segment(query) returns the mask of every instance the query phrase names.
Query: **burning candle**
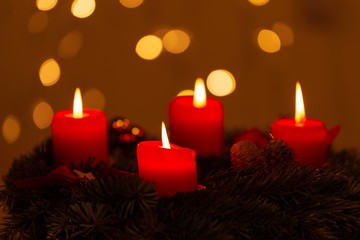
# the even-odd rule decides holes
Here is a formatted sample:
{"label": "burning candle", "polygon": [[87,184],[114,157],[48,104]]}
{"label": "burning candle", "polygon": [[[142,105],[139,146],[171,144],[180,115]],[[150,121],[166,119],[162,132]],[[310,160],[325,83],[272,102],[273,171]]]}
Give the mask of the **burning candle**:
{"label": "burning candle", "polygon": [[295,117],[290,119],[288,118],[280,119],[272,123],[271,130],[272,136],[276,139],[280,139],[284,141],[293,149],[296,156],[300,163],[315,166],[322,166],[327,160],[327,155],[328,147],[332,142],[338,133],[340,129],[338,126],[328,132],[327,128],[323,122],[315,119],[307,119],[305,115],[305,111],[302,93],[300,84],[297,81],[296,86],[296,94]]}
{"label": "burning candle", "polygon": [[99,110],[91,109],[85,109],[83,110],[80,90],[77,88],[75,92],[73,110],[65,110],[57,112],[53,117],[52,122],[52,137],[54,156],[54,161],[55,165],[70,165],[74,164],[77,165],[82,162],[86,162],[90,157],[95,159],[94,165],[104,160],[105,164],[109,162],[108,154],[107,135],[107,120],[105,114]]}
{"label": "burning candle", "polygon": [[223,149],[224,133],[223,121],[224,115],[223,107],[221,102],[215,98],[207,97],[204,83],[202,79],[198,78],[195,83],[194,96],[178,96],[171,101],[169,105],[169,113],[170,138],[173,143],[195,150],[199,157],[206,157],[220,155]]}
{"label": "burning candle", "polygon": [[158,192],[159,196],[171,196],[178,192],[187,192],[197,190],[197,174],[195,157],[196,153],[190,149],[180,147],[174,144],[170,144],[167,135],[164,122],[162,124],[162,141],[144,141],[139,143],[137,147],[138,173],[140,177],[146,180],[154,183]]}

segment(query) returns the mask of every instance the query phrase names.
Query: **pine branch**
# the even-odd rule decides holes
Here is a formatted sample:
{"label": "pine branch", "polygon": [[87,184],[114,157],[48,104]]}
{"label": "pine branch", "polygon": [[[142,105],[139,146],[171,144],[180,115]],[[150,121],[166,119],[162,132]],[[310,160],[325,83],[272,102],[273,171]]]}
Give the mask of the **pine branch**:
{"label": "pine branch", "polygon": [[116,225],[116,221],[111,213],[111,208],[103,204],[94,204],[90,202],[81,202],[77,204],[70,205],[65,213],[59,210],[54,211],[49,218],[50,222],[49,226],[49,235],[54,237],[70,239],[112,239],[113,232]]}
{"label": "pine branch", "polygon": [[49,203],[45,201],[39,201],[37,202],[32,202],[29,208],[23,209],[18,209],[14,211],[9,215],[5,216],[3,226],[1,230],[1,239],[45,239],[47,234],[47,229],[42,227],[45,225],[49,207]]}
{"label": "pine branch", "polygon": [[206,177],[200,184],[207,186],[205,190],[177,194],[171,197],[159,198],[153,184],[129,175],[109,175],[110,171],[102,175],[104,169],[116,170],[118,166],[93,165],[91,159],[77,168],[84,172],[91,171],[98,179],[78,182],[72,187],[49,187],[41,189],[16,189],[12,181],[35,176],[43,176],[53,170],[51,148],[49,140],[34,149],[33,153],[16,159],[6,178],[6,188],[0,192],[0,200],[8,212],[3,221],[0,239],[146,239],[359,239],[360,221],[360,159],[357,153],[351,151],[331,152],[328,165],[317,169],[299,165],[295,160],[290,150],[283,142],[273,141],[262,150],[249,143],[238,144],[234,151],[230,162],[229,155],[224,154],[222,163],[216,163],[219,159],[211,159],[211,164],[207,166],[205,160],[198,164],[199,171]]}

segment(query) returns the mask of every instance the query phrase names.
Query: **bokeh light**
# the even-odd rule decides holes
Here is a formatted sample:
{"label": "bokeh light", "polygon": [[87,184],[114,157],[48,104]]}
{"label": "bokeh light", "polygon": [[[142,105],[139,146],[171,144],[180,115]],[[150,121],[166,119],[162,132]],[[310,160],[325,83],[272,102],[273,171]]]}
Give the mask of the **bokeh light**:
{"label": "bokeh light", "polygon": [[160,38],[154,35],[149,35],[142,37],[138,42],[135,49],[135,50],[139,57],[140,57],[146,60],[152,60],[158,57],[162,51],[162,46],[163,48],[162,42]]}
{"label": "bokeh light", "polygon": [[260,31],[257,38],[259,47],[264,51],[268,53],[274,53],[280,50],[281,44],[281,43],[280,39],[276,33],[270,30],[269,30],[264,29]]}
{"label": "bokeh light", "polygon": [[94,88],[86,91],[83,95],[83,102],[84,108],[88,108],[99,109],[101,110],[105,108],[105,104],[106,102],[104,94],[99,90]]}
{"label": "bokeh light", "polygon": [[74,0],[73,5],[72,3],[71,11],[74,16],[80,18],[84,18],[88,17],[94,12],[96,7],[96,3],[95,0]]}
{"label": "bokeh light", "polygon": [[256,6],[262,6],[268,3],[270,1],[268,0],[248,0],[250,3]]}
{"label": "bokeh light", "polygon": [[31,33],[37,33],[41,32],[46,29],[48,22],[48,17],[46,13],[46,12],[39,11],[37,12],[31,16],[31,17],[28,24],[28,31]]}
{"label": "bokeh light", "polygon": [[58,54],[60,58],[66,59],[71,58],[77,55],[82,45],[83,41],[82,34],[78,31],[71,31],[64,36],[60,42],[58,49]]}
{"label": "bokeh light", "polygon": [[121,129],[119,128],[126,129],[128,128],[130,124],[130,120],[125,118],[126,119],[118,119],[117,121],[113,122],[112,127],[116,129]]}
{"label": "bokeh light", "polygon": [[178,93],[177,96],[193,96],[194,94],[194,90],[188,89],[184,90],[183,90]]}
{"label": "bokeh light", "polygon": [[53,9],[56,5],[58,1],[56,0],[36,0],[36,5],[39,10],[46,11]]}
{"label": "bokeh light", "polygon": [[48,103],[44,101],[41,101],[34,106],[32,117],[33,117],[33,121],[35,124],[39,129],[44,129],[50,126],[52,119],[54,113],[52,108]]}
{"label": "bokeh light", "polygon": [[208,89],[213,95],[218,96],[225,96],[230,94],[234,91],[236,87],[236,83],[235,79],[232,74],[228,71],[223,69],[219,69],[213,71],[208,75],[206,83]]}
{"label": "bokeh light", "polygon": [[183,52],[189,47],[190,43],[190,39],[189,35],[185,32],[181,30],[171,30],[166,33],[162,39],[164,47],[167,51],[174,54],[178,54]]}
{"label": "bokeh light", "polygon": [[143,0],[119,0],[120,4],[121,4],[125,7],[130,8],[135,8],[139,6],[143,3]]}
{"label": "bokeh light", "polygon": [[59,79],[61,74],[60,68],[56,60],[51,58],[51,59],[46,60],[41,66],[39,72],[39,76],[41,81],[44,86],[51,86],[55,84]]}
{"label": "bokeh light", "polygon": [[138,135],[141,131],[138,127],[134,127],[131,129],[131,133],[134,135]]}
{"label": "bokeh light", "polygon": [[11,144],[15,142],[18,138],[20,135],[21,130],[21,126],[19,121],[16,117],[12,115],[8,115],[5,119],[2,125],[2,133],[3,137],[7,143]]}
{"label": "bokeh light", "polygon": [[293,44],[294,42],[294,35],[292,29],[287,24],[279,22],[276,22],[273,26],[273,31],[276,32],[279,37],[281,41],[281,45],[284,46],[289,46]]}

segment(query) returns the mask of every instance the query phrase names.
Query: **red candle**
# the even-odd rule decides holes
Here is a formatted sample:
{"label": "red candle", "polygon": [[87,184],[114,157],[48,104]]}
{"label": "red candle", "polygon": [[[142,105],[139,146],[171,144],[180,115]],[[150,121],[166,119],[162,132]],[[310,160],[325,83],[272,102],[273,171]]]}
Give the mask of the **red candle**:
{"label": "red candle", "polygon": [[195,150],[199,157],[207,157],[216,155],[220,155],[223,149],[224,135],[223,118],[224,120],[224,112],[222,104],[219,100],[210,97],[206,97],[205,85],[202,79],[198,78],[195,84],[194,96],[179,96],[172,100],[169,105],[169,113],[170,138],[173,143]]}
{"label": "red candle", "polygon": [[148,181],[154,182],[159,195],[160,196],[171,196],[178,192],[187,192],[197,190],[197,174],[195,157],[196,153],[190,149],[180,147],[174,144],[170,144],[167,136],[164,123],[163,122],[162,131],[162,141],[144,141],[139,143],[137,147],[138,173],[140,177]]}
{"label": "red candle", "polygon": [[297,81],[296,86],[296,104],[295,119],[289,118],[280,119],[272,123],[271,130],[272,136],[276,139],[280,139],[284,141],[294,150],[296,157],[300,163],[316,166],[321,166],[326,162],[328,157],[327,155],[328,147],[337,134],[340,128],[338,128],[329,132],[323,122],[315,119],[306,119],[302,94],[300,85]]}
{"label": "red candle", "polygon": [[74,164],[77,165],[82,162],[86,162],[89,158],[95,158],[94,165],[102,161],[109,163],[107,139],[107,120],[105,114],[99,110],[91,109],[85,109],[83,110],[80,90],[76,88],[73,110],[65,110],[57,112],[53,117],[52,122],[52,137],[54,156],[54,161],[55,165],[70,165]]}

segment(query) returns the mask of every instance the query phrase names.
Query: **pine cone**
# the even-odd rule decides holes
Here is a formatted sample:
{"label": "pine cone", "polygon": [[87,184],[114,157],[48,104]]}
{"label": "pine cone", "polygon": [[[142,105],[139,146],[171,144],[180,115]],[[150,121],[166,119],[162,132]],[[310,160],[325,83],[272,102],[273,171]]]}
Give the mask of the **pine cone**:
{"label": "pine cone", "polygon": [[240,171],[251,168],[259,169],[258,168],[263,166],[264,161],[264,157],[262,155],[262,150],[261,150],[251,141],[240,141],[236,143],[231,147],[231,159],[232,165],[235,170]]}
{"label": "pine cone", "polygon": [[264,156],[269,167],[270,166],[271,167],[277,165],[292,163],[295,159],[294,151],[293,150],[288,144],[283,141],[279,139],[275,139],[270,141],[264,149]]}

